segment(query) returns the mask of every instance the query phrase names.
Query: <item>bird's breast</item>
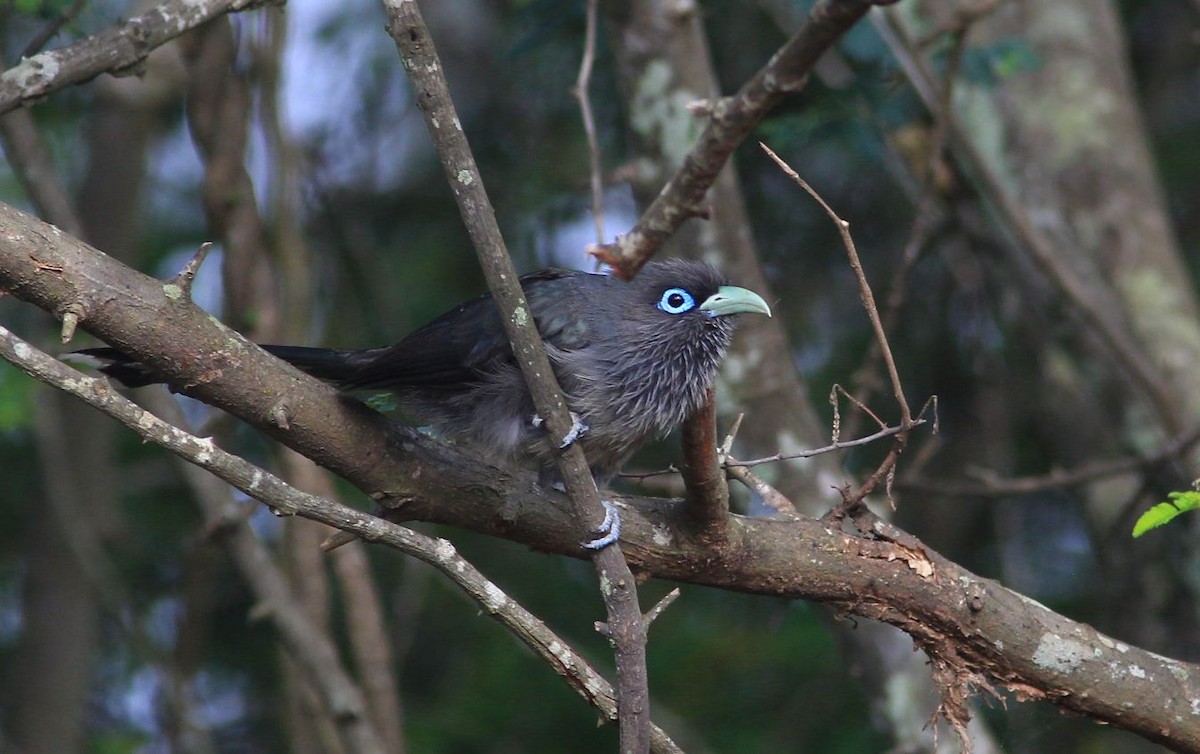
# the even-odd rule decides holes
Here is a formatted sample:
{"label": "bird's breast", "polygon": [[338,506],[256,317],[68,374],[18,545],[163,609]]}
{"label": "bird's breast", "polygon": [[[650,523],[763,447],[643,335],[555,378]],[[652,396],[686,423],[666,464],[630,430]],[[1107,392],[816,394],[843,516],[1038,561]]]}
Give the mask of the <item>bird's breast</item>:
{"label": "bird's breast", "polygon": [[584,356],[574,371],[575,378],[569,390],[581,416],[592,419],[589,425],[606,427],[614,433],[623,433],[643,443],[649,436],[666,434],[677,427],[704,401],[729,341],[729,333],[723,328],[708,328],[673,337],[670,332],[635,337]]}

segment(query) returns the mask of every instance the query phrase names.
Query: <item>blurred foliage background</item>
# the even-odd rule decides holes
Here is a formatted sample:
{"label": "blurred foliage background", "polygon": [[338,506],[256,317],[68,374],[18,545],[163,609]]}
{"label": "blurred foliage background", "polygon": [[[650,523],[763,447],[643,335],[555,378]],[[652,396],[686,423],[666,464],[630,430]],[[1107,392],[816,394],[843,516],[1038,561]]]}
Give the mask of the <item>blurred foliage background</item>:
{"label": "blurred foliage background", "polygon": [[[208,531],[177,465],[166,455],[0,364],[0,752],[335,751],[298,735],[296,694],[269,625],[255,618],[252,597]],[[920,437],[900,473],[898,521],[938,551],[1076,619],[1155,651],[1195,661],[1197,559],[1184,525],[1131,542],[1129,517],[1197,475],[1185,465],[1164,464],[1127,483],[1118,513],[1096,515],[1090,487],[980,496],[937,492],[937,480],[1033,474],[1147,451],[1162,435],[1111,418],[1129,404],[1129,386],[1107,371],[1062,303],[1002,249],[1012,243],[976,193],[977,179],[950,162],[929,241],[908,272],[907,298],[892,340],[909,396],[939,395],[941,435]],[[376,2],[294,0],[231,18],[236,76],[246,88],[250,110],[245,158],[274,275],[264,285],[278,305],[252,295],[230,308],[230,250],[220,247],[197,285],[197,301],[252,334],[325,345],[366,346],[388,343],[484,286]],[[816,606],[687,587],[651,632],[650,670],[656,717],[688,751],[873,752],[923,750],[881,723],[878,701],[859,681],[872,663],[838,638],[847,627]],[[425,5],[467,131],[518,267],[589,266],[583,247],[592,242],[587,147],[572,94],[586,27],[582,2],[455,0]],[[403,742],[410,752],[611,751],[617,737],[548,670],[436,573],[381,548],[367,549],[398,678]],[[101,80],[57,93],[29,110],[91,243],[142,271],[167,277],[203,242],[219,237],[206,213],[205,166],[187,114],[186,42],[157,51],[141,77]],[[756,133],[805,177],[851,224],[868,273],[882,297],[895,279],[924,191],[918,169],[934,124],[876,23],[864,22],[846,37],[805,91],[774,112]],[[749,142],[735,156],[759,254],[815,409],[828,424],[830,385],[854,383],[870,334],[834,226]],[[1141,121],[1180,250],[1200,243],[1199,5],[1181,0],[1126,0],[1115,5]],[[603,614],[590,567],[469,533],[425,528],[452,539],[467,558],[604,668],[609,648],[591,627]],[[808,4],[783,0],[705,0],[698,5],[722,91],[735,90],[791,33]],[[981,712],[997,752],[1101,752],[1155,751],[1133,736],[1061,716],[1050,706],[983,697]],[[607,233],[626,230],[638,214],[635,198],[619,177],[636,156],[626,125],[631,116],[602,24],[591,92],[605,172]],[[984,92],[1046,66],[1043,49],[1019,34],[981,35],[962,53],[959,80]],[[39,30],[69,9],[64,0],[10,0],[0,6],[5,65],[12,65]],[[267,442],[188,402],[189,419],[258,463],[278,464]],[[57,47],[140,11],[133,3],[86,2],[48,45]],[[0,299],[4,325],[56,352],[57,325],[41,311]],[[831,460],[839,482],[873,466],[882,450],[870,447]],[[280,521],[253,507],[249,523],[274,548],[290,546]],[[29,208],[27,188],[7,163],[0,165],[0,200]],[[346,641],[339,581],[330,578],[324,611],[333,632]],[[639,468],[661,468],[678,455],[669,440],[634,461]],[[914,696],[908,714],[918,730],[937,704],[933,696]],[[1060,393],[1042,381],[1055,368],[1083,376]],[[39,682],[59,707],[30,709]],[[672,586],[651,582],[641,589],[647,606]],[[1200,262],[1191,250],[1180,257],[1193,277]],[[1120,141],[1099,145],[1116,155],[1130,146]],[[367,507],[348,487],[343,499]]]}

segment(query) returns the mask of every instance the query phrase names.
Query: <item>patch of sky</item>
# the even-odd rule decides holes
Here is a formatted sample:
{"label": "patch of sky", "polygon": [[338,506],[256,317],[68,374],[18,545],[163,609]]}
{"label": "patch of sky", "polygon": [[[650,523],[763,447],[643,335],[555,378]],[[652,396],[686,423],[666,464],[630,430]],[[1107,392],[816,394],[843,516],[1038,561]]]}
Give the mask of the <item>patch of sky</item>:
{"label": "patch of sky", "polygon": [[[586,248],[597,241],[591,210],[590,197],[572,197],[568,206],[557,206],[541,213],[534,223],[534,245],[539,264],[591,271],[595,269],[594,259],[586,254]],[[628,185],[622,185],[604,190],[602,201],[606,242],[611,242],[618,236],[629,231],[636,222],[638,216],[636,204]]]}

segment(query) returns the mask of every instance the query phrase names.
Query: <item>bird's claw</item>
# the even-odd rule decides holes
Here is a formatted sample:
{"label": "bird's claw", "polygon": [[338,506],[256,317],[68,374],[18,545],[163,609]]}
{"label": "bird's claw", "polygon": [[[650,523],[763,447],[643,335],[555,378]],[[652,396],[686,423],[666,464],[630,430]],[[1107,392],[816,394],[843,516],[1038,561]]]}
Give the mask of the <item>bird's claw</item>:
{"label": "bird's claw", "polygon": [[589,430],[588,425],[574,412],[570,412],[570,416],[572,420],[572,427],[562,439],[559,446],[560,450],[566,449],[580,438],[579,437]]}
{"label": "bird's claw", "polygon": [[582,547],[592,550],[599,550],[616,542],[620,536],[621,523],[617,506],[609,500],[600,500],[605,510],[605,517],[595,531],[597,538],[583,542]]}
{"label": "bird's claw", "polygon": [[[572,427],[562,439],[559,444],[559,449],[563,450],[567,448],[575,442],[585,433],[589,430],[589,426],[572,410],[569,414],[572,421]],[[530,419],[530,424],[535,428],[541,428],[545,422],[541,415],[535,413]]]}

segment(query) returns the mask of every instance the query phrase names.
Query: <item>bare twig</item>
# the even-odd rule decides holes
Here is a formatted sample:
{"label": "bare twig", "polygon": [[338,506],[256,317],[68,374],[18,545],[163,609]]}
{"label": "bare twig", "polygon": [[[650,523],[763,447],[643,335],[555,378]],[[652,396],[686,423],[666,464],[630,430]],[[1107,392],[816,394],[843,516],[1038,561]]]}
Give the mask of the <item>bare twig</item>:
{"label": "bare twig", "polygon": [[598,0],[587,0],[585,40],[585,44],[578,75],[573,91],[574,96],[578,99],[589,152],[589,166],[593,221],[597,244],[603,244],[605,240],[602,169],[594,118],[591,106],[589,90],[595,55],[597,28],[597,12]]}
{"label": "bare twig", "polygon": [[178,286],[183,295],[190,297],[195,278],[213,245],[210,241],[201,244],[195,253],[173,279],[172,283]]}
{"label": "bare twig", "polygon": [[749,470],[746,463],[738,462],[736,458],[727,455],[724,467],[729,476],[735,478],[760,497],[765,504],[781,514],[792,516],[799,515],[793,503],[782,493]]}
{"label": "bare twig", "polygon": [[911,426],[912,418],[899,376],[878,311],[876,304],[852,238],[849,232],[849,223],[841,218],[837,214],[814,189],[768,147],[760,142],[760,146],[775,163],[816,201],[835,224],[844,243],[851,266],[859,283],[860,296],[869,318],[889,376],[894,397],[899,405],[902,426],[906,428]]}
{"label": "bare twig", "polygon": [[[390,30],[417,93],[417,102],[426,118],[427,124],[495,301],[501,313],[505,330],[537,409],[552,437],[570,437],[574,424],[553,371],[505,245],[464,132],[455,126],[459,121],[432,41],[415,0],[385,0]],[[645,657],[645,628],[637,601],[636,582],[617,543],[598,550],[592,559],[598,571],[616,656],[621,750],[635,754],[648,750],[650,739],[649,693]],[[579,444],[571,443],[558,457],[559,470],[582,532],[592,532],[605,516],[590,468]]]}
{"label": "bare twig", "polygon": [[[859,285],[860,297],[868,316],[889,377],[894,398],[898,404],[901,415],[900,424],[891,449],[877,468],[852,495],[848,490],[843,492],[843,511],[853,512],[881,481],[885,481],[888,500],[894,506],[891,483],[894,478],[895,465],[906,444],[908,433],[915,424],[904,393],[897,369],[875,301],[849,230],[849,223],[838,216],[822,197],[789,166],[764,144],[759,144],[772,160],[820,205],[837,227]],[[855,403],[865,410],[861,403]]]}
{"label": "bare twig", "polygon": [[[941,105],[934,114],[935,121],[923,174],[919,176],[922,186],[914,221],[886,297],[882,320],[885,334],[893,332],[906,297],[908,278],[931,234],[935,224],[937,200],[945,188],[942,184],[947,181],[944,163],[950,107],[965,44],[967,26],[956,36],[943,79],[940,101]],[[880,384],[876,367],[881,356],[880,341],[872,340],[853,381],[863,402],[867,402]],[[858,428],[859,416],[851,416],[849,428],[852,433]]]}
{"label": "bare twig", "polygon": [[677,586],[669,592],[650,609],[645,615],[644,620],[648,627],[681,595],[681,591]]}
{"label": "bare twig", "polygon": [[836,442],[840,437],[841,426],[840,417],[840,399],[844,398],[849,401],[864,415],[870,418],[879,428],[887,428],[887,423],[868,407],[857,397],[844,389],[840,384],[834,383],[831,389],[829,400],[834,412],[833,417],[832,440]]}
{"label": "bare twig", "polygon": [[618,478],[637,480],[642,480],[661,476],[679,474],[681,470],[673,464],[669,464],[666,468],[651,471],[635,472],[622,472],[618,474]]}
{"label": "bare twig", "polygon": [[[840,450],[863,446],[884,438],[894,436],[905,430],[902,426],[885,426],[881,431],[849,441],[836,440],[828,445],[817,448],[787,453],[779,453],[769,456],[746,460],[734,460],[727,447],[722,446],[718,455],[721,467],[728,471],[738,468],[750,468],[756,466],[796,459],[813,457]],[[618,475],[622,478],[637,480],[680,473],[680,469],[672,465],[664,469],[642,472],[624,472]],[[915,417],[909,428],[924,425],[928,420],[921,417]],[[936,418],[934,424],[936,434]]]}
{"label": "bare twig", "polygon": [[723,464],[732,449],[732,447],[745,416],[744,412],[738,414],[735,419],[720,447],[718,453],[718,462]]}
{"label": "bare twig", "polygon": [[[789,453],[780,453],[770,456],[742,461],[736,461],[729,459],[723,464],[725,468],[740,467],[747,468],[765,464],[800,458],[807,458],[835,451],[866,445],[881,439],[896,436],[907,429],[902,425],[887,427],[870,435],[853,440],[843,441],[839,440],[822,447]],[[917,418],[912,420],[908,429],[927,423],[925,419]]]}

